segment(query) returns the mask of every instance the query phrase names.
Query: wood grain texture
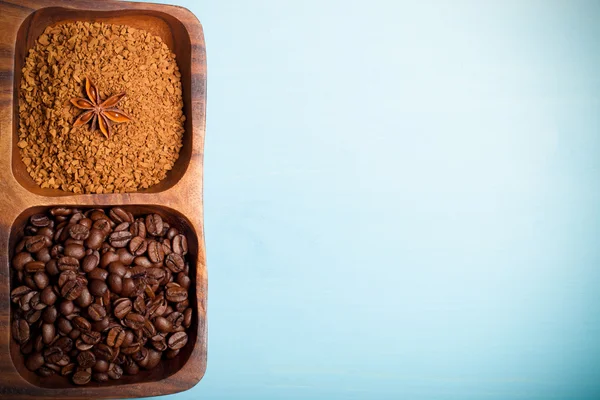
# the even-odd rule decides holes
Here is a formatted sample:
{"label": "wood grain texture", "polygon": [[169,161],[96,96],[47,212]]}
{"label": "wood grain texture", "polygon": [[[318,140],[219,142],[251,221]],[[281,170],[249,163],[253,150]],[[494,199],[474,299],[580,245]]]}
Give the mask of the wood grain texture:
{"label": "wood grain texture", "polygon": [[[68,1],[50,0],[9,0],[0,3],[0,396],[13,399],[40,398],[105,398],[155,396],[179,392],[191,388],[201,379],[206,368],[207,346],[206,304],[207,282],[203,225],[203,154],[205,127],[206,83],[206,63],[204,39],[201,24],[193,14],[184,8],[166,5],[109,1],[77,0]],[[11,247],[22,233],[25,221],[31,214],[55,205],[70,205],[84,208],[119,205],[128,207],[133,213],[158,212],[193,236],[195,291],[193,295],[197,311],[189,346],[180,356],[156,370],[131,378],[122,384],[76,387],[61,381],[54,383],[43,382],[23,367],[22,358],[10,337],[10,263]],[[74,20],[123,24],[147,30],[161,37],[174,53],[181,71],[186,122],[183,144],[179,160],[162,183],[144,191],[126,194],[90,194],[78,195],[57,190],[40,189],[27,174],[16,146],[18,119],[16,100],[24,58],[33,42],[47,26]]]}

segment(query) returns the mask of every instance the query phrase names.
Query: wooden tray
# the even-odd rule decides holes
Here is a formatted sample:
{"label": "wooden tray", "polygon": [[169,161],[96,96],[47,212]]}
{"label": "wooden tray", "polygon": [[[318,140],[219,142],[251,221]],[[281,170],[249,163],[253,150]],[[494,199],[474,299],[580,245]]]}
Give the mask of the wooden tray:
{"label": "wooden tray", "polygon": [[[203,153],[205,126],[206,70],[204,39],[201,24],[191,12],[181,7],[155,4],[85,0],[9,0],[0,2],[0,320],[0,396],[7,398],[115,398],[165,395],[186,390],[198,383],[206,369],[207,339],[206,308],[207,282],[203,225]],[[190,274],[193,283],[190,304],[196,307],[189,343],[175,359],[164,362],[156,370],[142,372],[121,382],[114,382],[77,387],[63,379],[42,378],[24,368],[22,355],[10,335],[10,274],[9,262],[14,244],[19,240],[28,216],[57,205],[68,205],[83,208],[121,205],[135,213],[157,212],[188,234],[192,268]],[[176,55],[182,75],[184,111],[187,118],[182,150],[179,159],[164,181],[150,189],[128,194],[93,194],[77,195],[52,189],[41,189],[33,182],[20,158],[17,147],[18,109],[18,88],[25,56],[34,42],[47,26],[73,20],[124,24],[146,30],[160,36]]]}

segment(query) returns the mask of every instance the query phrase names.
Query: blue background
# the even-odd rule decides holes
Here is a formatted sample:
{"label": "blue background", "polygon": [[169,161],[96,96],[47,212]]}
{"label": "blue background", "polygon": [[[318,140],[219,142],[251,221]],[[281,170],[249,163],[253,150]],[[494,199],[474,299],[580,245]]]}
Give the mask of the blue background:
{"label": "blue background", "polygon": [[207,374],[197,386],[170,399],[600,399],[600,187],[600,2],[596,1],[241,1],[171,1],[194,11],[204,25],[208,59],[208,100],[205,157],[205,223],[209,276],[209,353]]}

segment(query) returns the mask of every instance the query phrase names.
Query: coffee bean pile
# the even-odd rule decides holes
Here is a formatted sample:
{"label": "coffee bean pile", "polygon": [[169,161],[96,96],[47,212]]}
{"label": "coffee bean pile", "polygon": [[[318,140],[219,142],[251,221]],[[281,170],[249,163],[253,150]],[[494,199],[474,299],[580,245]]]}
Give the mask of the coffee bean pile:
{"label": "coffee bean pile", "polygon": [[12,336],[26,357],[25,366],[43,377],[58,374],[71,377],[73,384],[84,385],[93,380],[100,382],[119,379],[125,374],[135,375],[142,369],[155,368],[163,358],[174,358],[189,340],[186,331],[191,325],[192,315],[188,295],[190,287],[187,238],[155,213],[138,218],[122,208],[81,210],[73,208],[59,207],[50,210],[48,214],[37,214],[30,217],[24,237],[16,246],[12,263],[17,284],[11,292],[13,307]]}

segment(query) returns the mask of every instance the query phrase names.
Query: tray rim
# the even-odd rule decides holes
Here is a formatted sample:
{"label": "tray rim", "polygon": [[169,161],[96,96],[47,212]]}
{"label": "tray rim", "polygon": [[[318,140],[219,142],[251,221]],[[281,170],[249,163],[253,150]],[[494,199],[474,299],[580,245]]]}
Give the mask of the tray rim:
{"label": "tray rim", "polygon": [[[8,22],[0,25],[0,32],[5,39],[0,39],[0,151],[4,149],[8,156],[0,159],[0,226],[0,326],[10,319],[8,242],[13,223],[21,213],[34,206],[74,205],[83,207],[133,205],[164,206],[185,215],[197,235],[198,249],[196,272],[196,282],[199,316],[197,343],[188,360],[179,371],[168,377],[159,381],[90,388],[46,388],[33,385],[20,375],[14,366],[10,352],[10,334],[7,329],[0,338],[0,365],[6,372],[0,379],[0,397],[19,398],[45,397],[60,398],[112,398],[117,390],[120,397],[145,397],[177,393],[191,388],[201,380],[205,373],[207,360],[207,279],[203,216],[203,157],[205,126],[206,92],[206,58],[202,25],[193,13],[181,6],[147,3],[112,1],[74,0],[67,2],[59,0],[0,0],[0,15],[9,15]],[[116,11],[120,10],[155,11],[167,14],[181,22],[191,38],[191,106],[188,115],[192,115],[192,154],[186,170],[178,182],[162,191],[155,193],[72,194],[61,196],[48,196],[35,194],[22,186],[13,175],[12,164],[14,77],[14,60],[16,52],[16,34],[24,20],[33,13],[45,7],[60,7],[83,11]]]}

